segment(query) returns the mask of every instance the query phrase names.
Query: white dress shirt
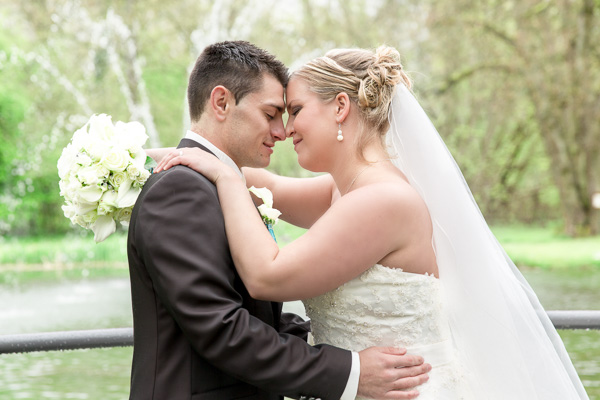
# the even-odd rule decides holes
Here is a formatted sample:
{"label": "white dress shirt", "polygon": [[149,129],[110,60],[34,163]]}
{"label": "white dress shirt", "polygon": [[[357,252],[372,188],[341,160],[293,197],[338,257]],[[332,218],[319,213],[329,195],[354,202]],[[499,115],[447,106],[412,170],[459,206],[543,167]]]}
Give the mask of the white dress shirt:
{"label": "white dress shirt", "polygon": [[[240,169],[228,155],[214,145],[204,137],[192,131],[188,130],[185,137],[187,139],[193,140],[202,145],[214,153],[217,158],[229,166],[237,172],[241,178],[245,180],[244,176]],[[360,373],[360,359],[358,353],[352,351],[352,364],[348,382],[340,400],[354,400],[357,395]]]}
{"label": "white dress shirt", "polygon": [[236,171],[241,178],[245,180],[243,175],[240,169],[230,157],[204,137],[192,131],[188,130],[186,134],[185,138],[193,140],[202,145],[211,151],[220,160],[229,166]]}

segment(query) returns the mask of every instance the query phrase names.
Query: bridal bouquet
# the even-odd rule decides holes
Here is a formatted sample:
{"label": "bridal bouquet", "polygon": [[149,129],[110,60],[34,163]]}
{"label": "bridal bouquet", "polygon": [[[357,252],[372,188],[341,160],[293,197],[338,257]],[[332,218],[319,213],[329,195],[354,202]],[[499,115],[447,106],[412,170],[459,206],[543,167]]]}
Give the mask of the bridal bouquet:
{"label": "bridal bouquet", "polygon": [[136,200],[150,174],[146,168],[148,159],[142,147],[148,139],[144,126],[138,122],[124,123],[120,121],[113,125],[110,115],[102,114],[92,116],[88,122],[74,133],[71,141],[63,151],[58,163],[60,194],[65,198],[65,203],[62,207],[65,216],[73,223],[94,231],[94,239],[98,244],[116,231],[116,221],[127,226]]}

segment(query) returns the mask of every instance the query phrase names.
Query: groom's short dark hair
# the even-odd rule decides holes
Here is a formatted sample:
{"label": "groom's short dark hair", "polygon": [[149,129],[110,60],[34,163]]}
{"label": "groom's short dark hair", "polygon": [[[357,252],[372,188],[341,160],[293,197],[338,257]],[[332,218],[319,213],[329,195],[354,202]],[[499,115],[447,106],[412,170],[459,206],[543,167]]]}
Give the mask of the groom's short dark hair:
{"label": "groom's short dark hair", "polygon": [[261,89],[263,80],[261,75],[268,73],[274,77],[285,87],[289,79],[287,67],[268,52],[246,41],[224,41],[207,46],[199,56],[190,75],[188,87],[188,102],[191,122],[198,121],[214,87],[221,85],[227,88],[235,96],[236,104],[246,95]]}

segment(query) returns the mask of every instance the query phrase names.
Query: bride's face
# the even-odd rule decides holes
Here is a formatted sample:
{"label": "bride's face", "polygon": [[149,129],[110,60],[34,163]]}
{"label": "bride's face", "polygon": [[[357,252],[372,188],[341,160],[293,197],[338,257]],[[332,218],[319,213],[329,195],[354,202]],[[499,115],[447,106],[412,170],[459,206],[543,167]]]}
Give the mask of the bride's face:
{"label": "bride's face", "polygon": [[326,104],[313,92],[309,88],[307,84],[300,78],[292,78],[288,84],[286,94],[287,111],[289,116],[286,126],[286,136],[292,138],[295,150],[298,155],[298,162],[304,168],[316,172],[325,172],[329,163],[331,146],[338,145],[337,136],[338,126],[335,119],[335,109],[333,104]]}

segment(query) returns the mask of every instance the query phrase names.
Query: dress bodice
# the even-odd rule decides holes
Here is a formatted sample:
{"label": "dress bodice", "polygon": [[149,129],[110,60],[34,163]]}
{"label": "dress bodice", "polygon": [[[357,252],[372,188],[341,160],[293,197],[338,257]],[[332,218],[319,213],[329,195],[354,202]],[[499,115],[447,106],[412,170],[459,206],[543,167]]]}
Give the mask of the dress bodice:
{"label": "dress bodice", "polygon": [[315,343],[325,343],[355,351],[359,351],[372,346],[392,346],[408,348],[408,353],[422,356],[435,368],[430,372],[430,381],[419,388],[421,393],[418,399],[461,399],[466,397],[458,393],[460,372],[455,362],[455,358],[451,343],[451,338],[440,294],[441,288],[439,280],[433,276],[410,273],[377,264],[359,276],[330,292],[304,301],[306,312],[311,321],[312,331]]}

